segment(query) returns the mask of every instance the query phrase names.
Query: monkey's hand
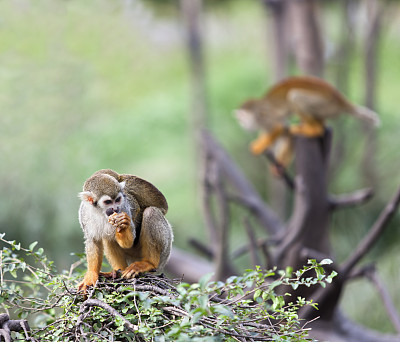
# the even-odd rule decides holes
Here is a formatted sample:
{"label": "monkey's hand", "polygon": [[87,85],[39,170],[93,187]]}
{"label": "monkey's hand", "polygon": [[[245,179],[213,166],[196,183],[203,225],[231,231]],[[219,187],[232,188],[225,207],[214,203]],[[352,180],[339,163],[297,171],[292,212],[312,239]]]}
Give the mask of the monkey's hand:
{"label": "monkey's hand", "polygon": [[156,267],[151,263],[147,261],[143,260],[144,261],[137,261],[131,264],[123,271],[122,276],[122,277],[126,279],[133,278],[135,277],[141,273],[143,273],[156,270]]}
{"label": "monkey's hand", "polygon": [[78,286],[78,290],[79,292],[83,292],[85,294],[87,293],[87,289],[89,286],[93,286],[96,284],[99,275],[95,272],[91,271],[88,271],[85,275],[83,280]]}
{"label": "monkey's hand", "polygon": [[131,228],[131,219],[125,211],[120,213],[115,213],[109,216],[108,220],[110,224],[116,228],[115,237],[118,244],[123,248],[128,248],[132,247],[134,240],[133,231]]}

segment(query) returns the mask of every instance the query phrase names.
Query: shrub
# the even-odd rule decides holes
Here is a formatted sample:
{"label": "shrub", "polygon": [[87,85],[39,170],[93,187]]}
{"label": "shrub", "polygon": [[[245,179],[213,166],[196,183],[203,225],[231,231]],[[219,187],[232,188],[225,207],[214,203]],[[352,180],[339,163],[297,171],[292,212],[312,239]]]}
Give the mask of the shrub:
{"label": "shrub", "polygon": [[[290,286],[294,289],[300,286],[325,285],[330,282],[336,273],[326,276],[322,266],[331,260],[324,260],[320,263],[310,260],[308,265],[292,274],[291,270],[281,271],[274,270],[266,271],[261,269],[247,270],[243,276],[232,276],[225,282],[210,282],[211,275],[206,275],[199,283],[189,284],[150,273],[131,280],[118,279],[110,280],[100,278],[95,287],[89,290],[87,296],[77,293],[76,284],[83,271],[75,266],[83,263],[83,257],[67,272],[57,273],[52,262],[47,259],[42,248],[36,249],[36,243],[32,243],[28,248],[24,248],[17,242],[4,240],[4,233],[0,238],[4,246],[1,251],[1,304],[8,313],[23,319],[28,318],[32,328],[30,332],[24,332],[31,340],[50,341],[181,341],[306,341],[308,334],[307,323],[299,319],[298,312],[301,307],[308,305],[317,306],[316,304],[301,298],[287,300],[286,296],[275,294],[274,289],[278,287]],[[304,273],[311,271],[315,272],[315,277],[302,277]],[[26,337],[20,332],[15,334],[17,338],[25,341]]]}

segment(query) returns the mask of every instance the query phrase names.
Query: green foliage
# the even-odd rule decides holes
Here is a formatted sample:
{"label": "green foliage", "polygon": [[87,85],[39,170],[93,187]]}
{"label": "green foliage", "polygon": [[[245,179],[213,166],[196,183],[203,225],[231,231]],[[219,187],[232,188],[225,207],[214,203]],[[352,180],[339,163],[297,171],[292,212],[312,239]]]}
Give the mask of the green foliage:
{"label": "green foliage", "polygon": [[[1,304],[5,310],[14,312],[19,318],[29,318],[34,325],[31,330],[32,337],[45,341],[74,341],[80,339],[94,341],[112,340],[125,341],[188,341],[236,341],[240,336],[241,340],[307,341],[308,330],[299,318],[298,312],[303,306],[310,305],[316,308],[317,304],[299,297],[295,299],[277,294],[273,289],[285,287],[311,286],[317,284],[324,286],[331,281],[335,274],[326,275],[322,266],[331,262],[325,259],[320,263],[310,260],[308,265],[295,272],[257,269],[247,270],[243,276],[232,276],[225,282],[210,282],[211,275],[204,276],[198,283],[190,284],[170,280],[161,275],[147,274],[132,280],[116,279],[112,281],[99,280],[95,288],[90,289],[87,296],[77,293],[75,289],[79,273],[74,270],[58,274],[44,253],[42,248],[36,248],[36,243],[32,243],[28,248],[23,248],[18,242],[5,240],[2,233],[0,240],[4,245],[1,251]],[[314,272],[315,276],[304,278],[302,275]]]}

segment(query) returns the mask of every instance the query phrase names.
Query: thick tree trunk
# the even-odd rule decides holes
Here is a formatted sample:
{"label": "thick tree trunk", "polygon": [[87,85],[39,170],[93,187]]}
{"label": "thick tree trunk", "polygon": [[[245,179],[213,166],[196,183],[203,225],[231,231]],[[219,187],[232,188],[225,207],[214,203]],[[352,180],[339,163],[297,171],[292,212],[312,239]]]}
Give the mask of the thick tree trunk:
{"label": "thick tree trunk", "polygon": [[331,137],[330,131],[326,131],[325,135],[321,138],[308,139],[300,137],[296,138],[295,151],[296,158],[295,162],[296,174],[294,206],[293,213],[288,226],[288,232],[277,250],[277,263],[278,267],[282,268],[290,266],[296,269],[302,266],[307,260],[307,255],[301,252],[305,250],[327,256],[331,255],[328,230],[329,230],[329,220],[330,214],[327,189],[327,166]]}
{"label": "thick tree trunk", "polygon": [[323,44],[320,26],[318,22],[318,0],[297,0],[295,1],[288,1],[290,12],[292,35],[294,42],[294,50],[298,67],[302,73],[322,77],[324,68],[323,48]]}

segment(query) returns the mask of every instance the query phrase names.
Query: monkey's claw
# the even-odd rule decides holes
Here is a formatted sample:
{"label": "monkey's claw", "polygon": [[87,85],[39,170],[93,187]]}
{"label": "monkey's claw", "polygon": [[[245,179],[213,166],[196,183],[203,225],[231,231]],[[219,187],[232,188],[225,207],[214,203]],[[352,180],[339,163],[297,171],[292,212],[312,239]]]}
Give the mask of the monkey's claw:
{"label": "monkey's claw", "polygon": [[143,273],[151,271],[155,271],[156,267],[154,265],[147,261],[138,261],[131,264],[124,270],[122,274],[122,278],[128,279],[133,278],[142,273]]}
{"label": "monkey's claw", "polygon": [[82,292],[86,295],[88,287],[90,286],[94,286],[96,283],[98,279],[98,274],[94,272],[87,272],[84,278],[81,283],[78,284],[78,292]]}

